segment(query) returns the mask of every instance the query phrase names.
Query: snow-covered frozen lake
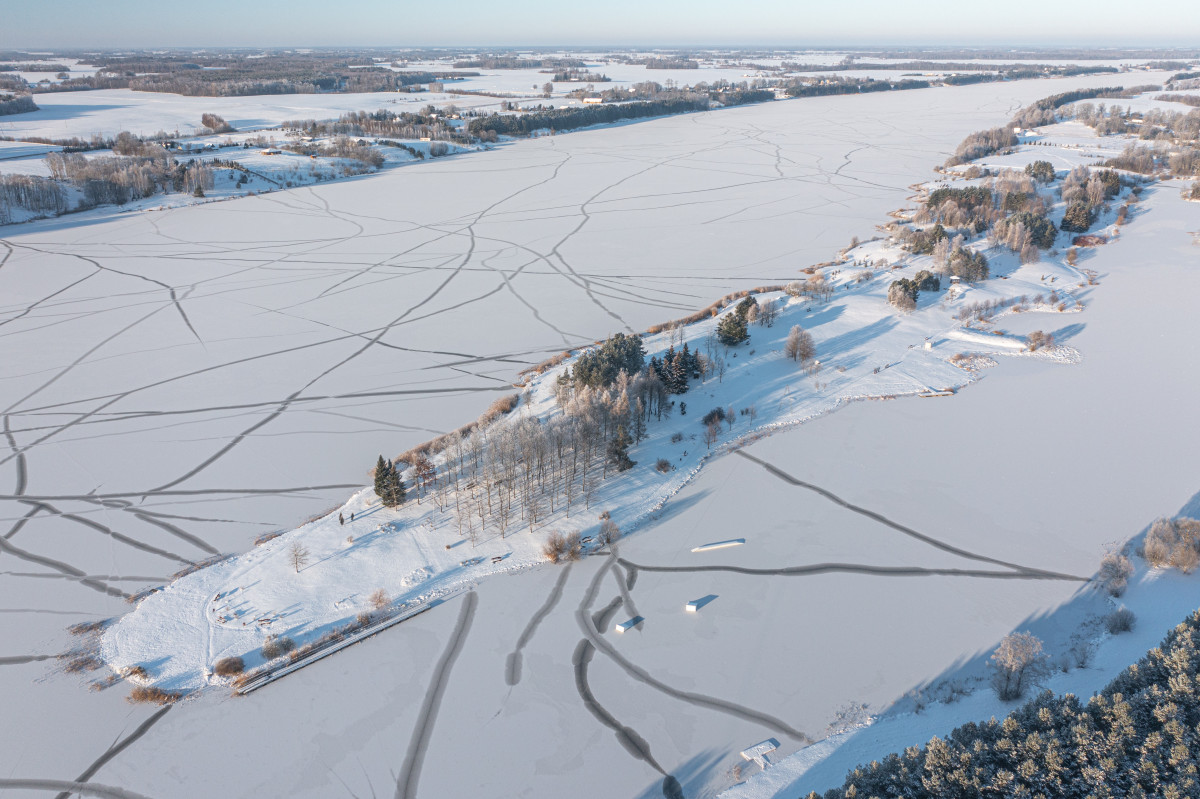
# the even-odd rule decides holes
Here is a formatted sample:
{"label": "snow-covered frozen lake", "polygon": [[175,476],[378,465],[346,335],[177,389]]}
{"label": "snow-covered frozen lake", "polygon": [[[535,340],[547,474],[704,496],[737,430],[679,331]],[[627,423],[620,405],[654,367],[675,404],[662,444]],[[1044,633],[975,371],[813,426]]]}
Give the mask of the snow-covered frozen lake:
{"label": "snow-covered frozen lake", "polygon": [[[624,657],[673,690],[718,697],[748,712],[733,715],[648,685],[603,651],[586,664],[577,614],[600,610],[620,592],[602,559],[496,579],[381,636],[243,699],[209,696],[164,710],[125,704],[122,687],[99,692],[41,659],[71,646],[65,625],[125,613],[129,595],[212,553],[245,551],[259,533],[292,527],[358,489],[374,461],[465,422],[511,388],[517,370],[568,347],[683,315],[734,289],[786,281],[886,220],[968,132],[1003,123],[1019,105],[1071,87],[1146,82],[1144,73],[782,102],[542,138],[358,178],[219,204],[0,228],[0,335],[6,339],[0,388],[10,452],[2,458],[6,527],[0,552],[0,604],[6,635],[0,672],[5,777],[91,780],[148,796],[388,794],[436,796],[555,796],[588,783],[610,796],[660,795],[661,775],[622,746],[581,700],[581,672],[598,706],[634,730],[692,798],[729,787],[737,751],[774,734],[789,752],[800,745],[760,714],[816,736],[845,702],[866,701],[880,711],[915,685],[988,648],[1005,632],[1071,598],[1072,583],[829,575],[810,579],[640,572],[630,596],[647,619],[709,593],[718,595],[698,613],[648,625],[611,641]],[[1166,187],[1147,192],[1145,211],[1087,265],[1102,276],[1064,337],[1085,354],[1081,366],[1006,363],[955,398],[860,404],[750,447],[747,454],[960,547],[1067,572],[1092,573],[1104,546],[1183,506],[1199,487],[1182,456],[1200,444],[1191,416],[1197,377],[1183,366],[1200,322],[1163,302],[1200,289],[1192,238],[1197,208]],[[742,457],[715,461],[667,507],[663,520],[622,545],[621,556],[642,566],[674,562],[695,545],[739,536],[748,545],[709,556],[775,566],[806,546],[923,566],[940,559],[803,494]],[[537,617],[518,684],[506,682],[505,661]],[[138,738],[111,759],[105,750],[131,733]],[[446,675],[441,704],[421,702]]]}

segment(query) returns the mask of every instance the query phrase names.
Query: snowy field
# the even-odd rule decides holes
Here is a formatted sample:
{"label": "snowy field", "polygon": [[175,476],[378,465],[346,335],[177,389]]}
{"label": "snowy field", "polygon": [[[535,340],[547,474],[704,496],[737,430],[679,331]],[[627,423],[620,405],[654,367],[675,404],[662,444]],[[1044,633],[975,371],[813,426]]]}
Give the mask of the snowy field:
{"label": "snowy field", "polygon": [[[148,796],[261,795],[553,796],[590,783],[615,796],[661,795],[662,773],[631,754],[639,739],[690,798],[733,786],[737,751],[773,735],[787,754],[823,732],[843,704],[862,701],[882,713],[912,688],[990,649],[1002,634],[1073,599],[1075,582],[841,574],[807,577],[652,571],[697,560],[771,568],[823,559],[919,567],[947,565],[951,556],[804,493],[738,454],[714,460],[619,552],[634,568],[594,557],[567,568],[537,568],[491,579],[395,629],[240,700],[215,691],[165,710],[126,704],[122,687],[96,692],[45,657],[72,646],[63,626],[127,612],[123,598],[210,554],[246,552],[259,533],[291,528],[359,491],[377,454],[392,454],[474,417],[492,398],[511,392],[516,370],[564,348],[682,315],[733,289],[791,280],[884,220],[969,131],[1002,123],[1019,105],[1066,88],[1146,80],[1125,75],[783,102],[539,139],[361,178],[217,204],[104,218],[42,222],[4,230],[0,335],[10,337],[2,390],[10,448],[0,605],[6,619],[0,698],[8,709],[3,779],[88,779]],[[1200,290],[1190,236],[1200,223],[1174,187],[1152,188],[1118,242],[1080,260],[1101,282],[1081,292],[1085,313],[1053,317],[1059,338],[1084,355],[1079,365],[1009,358],[954,398],[860,403],[749,447],[745,454],[966,551],[1071,574],[1091,575],[1106,543],[1123,540],[1189,501],[1196,481],[1163,454],[1195,451],[1187,343],[1199,333],[1192,314],[1160,312],[1169,296]],[[623,594],[648,622],[591,652],[584,618]],[[815,788],[841,781],[842,766],[884,753],[864,749],[832,764]],[[692,554],[695,545],[744,536],[744,547]],[[632,728],[622,745],[603,718]],[[369,517],[346,531],[364,537],[376,527]],[[694,617],[682,604],[715,593]],[[891,669],[877,655],[904,647]],[[519,680],[507,666],[520,649]],[[1025,318],[1003,320],[1018,335]]]}

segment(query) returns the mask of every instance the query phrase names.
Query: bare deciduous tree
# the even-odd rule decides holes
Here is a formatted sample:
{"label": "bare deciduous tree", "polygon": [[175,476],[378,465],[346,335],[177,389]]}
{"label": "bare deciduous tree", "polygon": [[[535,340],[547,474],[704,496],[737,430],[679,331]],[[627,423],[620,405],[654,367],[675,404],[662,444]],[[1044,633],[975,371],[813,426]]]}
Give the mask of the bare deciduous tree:
{"label": "bare deciduous tree", "polygon": [[785,344],[784,352],[787,357],[802,364],[806,364],[815,357],[815,344],[811,335],[800,326],[792,326]]}
{"label": "bare deciduous tree", "polygon": [[290,546],[288,552],[288,560],[294,568],[297,574],[301,568],[307,564],[309,555],[308,551],[299,541],[295,541]]}
{"label": "bare deciduous tree", "polygon": [[611,544],[620,539],[622,534],[618,526],[610,519],[604,519],[601,523],[597,536],[597,541],[602,545],[606,546]]}

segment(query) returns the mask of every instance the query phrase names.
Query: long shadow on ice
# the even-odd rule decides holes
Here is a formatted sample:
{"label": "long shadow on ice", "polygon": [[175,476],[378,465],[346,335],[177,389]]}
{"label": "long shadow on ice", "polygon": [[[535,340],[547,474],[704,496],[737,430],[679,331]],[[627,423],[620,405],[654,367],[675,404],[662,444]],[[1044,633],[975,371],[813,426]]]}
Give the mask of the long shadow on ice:
{"label": "long shadow on ice", "polygon": [[[671,770],[671,775],[677,779],[682,789],[682,796],[690,798],[707,795],[703,792],[715,782],[714,773],[719,767],[721,762],[728,753],[713,748],[692,757],[685,763]],[[666,794],[662,780],[657,780],[638,795],[635,799],[662,799]]]}
{"label": "long shadow on ice", "polygon": [[1073,323],[1052,332],[1055,342],[1059,343],[1070,340],[1081,333],[1085,329],[1086,325],[1082,323]]}

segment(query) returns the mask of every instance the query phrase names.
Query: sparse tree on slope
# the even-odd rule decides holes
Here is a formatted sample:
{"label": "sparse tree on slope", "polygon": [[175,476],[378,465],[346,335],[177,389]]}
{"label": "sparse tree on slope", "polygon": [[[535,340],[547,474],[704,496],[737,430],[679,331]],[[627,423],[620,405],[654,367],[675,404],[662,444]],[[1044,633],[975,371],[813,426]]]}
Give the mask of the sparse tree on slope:
{"label": "sparse tree on slope", "polygon": [[309,554],[306,548],[297,541],[291,544],[288,551],[288,559],[290,564],[293,565],[295,572],[298,573],[301,568],[307,564]]}
{"label": "sparse tree on slope", "polygon": [[792,326],[785,344],[785,355],[791,359],[800,363],[806,367],[815,356],[815,344],[811,335],[800,326]]}

